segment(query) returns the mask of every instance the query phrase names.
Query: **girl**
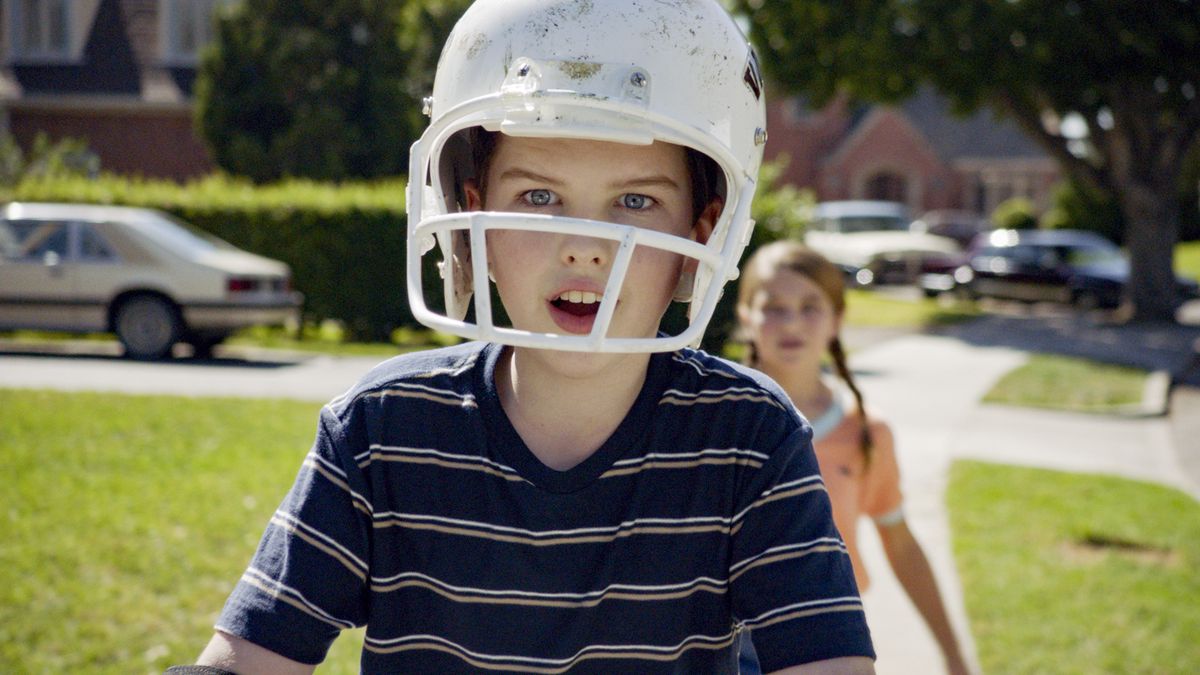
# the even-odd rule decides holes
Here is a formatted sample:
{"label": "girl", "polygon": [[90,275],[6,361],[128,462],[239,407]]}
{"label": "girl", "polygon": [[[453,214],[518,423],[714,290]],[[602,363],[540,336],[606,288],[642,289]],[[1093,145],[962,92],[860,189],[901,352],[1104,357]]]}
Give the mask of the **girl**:
{"label": "girl", "polygon": [[[744,266],[736,305],[741,336],[747,344],[746,362],[776,380],[813,425],[816,454],[832,504],[834,520],[845,541],[860,591],[865,593],[871,582],[856,545],[856,525],[861,515],[872,518],[893,571],[936,638],[950,673],[968,673],[927,560],[905,521],[892,433],[886,421],[866,414],[862,395],[849,369],[839,335],[845,307],[843,271],[816,252],[792,241],[780,241],[761,247]],[[827,352],[840,381],[823,375],[822,364]]]}

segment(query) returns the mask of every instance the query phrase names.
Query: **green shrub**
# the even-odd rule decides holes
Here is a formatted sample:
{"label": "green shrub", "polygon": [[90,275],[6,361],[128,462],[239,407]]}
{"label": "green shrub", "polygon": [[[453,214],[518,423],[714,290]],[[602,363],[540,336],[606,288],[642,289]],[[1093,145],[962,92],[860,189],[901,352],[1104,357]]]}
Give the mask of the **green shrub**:
{"label": "green shrub", "polygon": [[71,176],[85,177],[97,174],[100,168],[99,157],[89,149],[86,142],[82,139],[64,138],[53,140],[44,132],[37,133],[27,154],[19,145],[10,133],[0,133],[0,186],[10,187],[27,178],[59,178]]}
{"label": "green shrub", "polygon": [[1038,225],[1034,204],[1030,200],[1020,197],[1014,197],[999,204],[992,213],[991,219],[997,228],[1006,229],[1035,229]]}
{"label": "green shrub", "polygon": [[1123,243],[1125,224],[1119,206],[1111,196],[1105,195],[1087,186],[1070,181],[1065,181],[1055,189],[1053,207],[1042,216],[1040,223],[1045,229],[1080,229],[1097,233],[1118,244]]}

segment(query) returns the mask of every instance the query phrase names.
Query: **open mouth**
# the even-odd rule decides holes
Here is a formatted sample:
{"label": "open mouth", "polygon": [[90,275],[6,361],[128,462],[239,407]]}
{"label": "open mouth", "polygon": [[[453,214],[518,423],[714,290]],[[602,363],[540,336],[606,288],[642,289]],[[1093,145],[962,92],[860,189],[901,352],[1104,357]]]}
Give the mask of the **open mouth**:
{"label": "open mouth", "polygon": [[571,315],[579,317],[595,315],[598,311],[602,297],[593,292],[579,291],[567,291],[551,302],[554,307]]}

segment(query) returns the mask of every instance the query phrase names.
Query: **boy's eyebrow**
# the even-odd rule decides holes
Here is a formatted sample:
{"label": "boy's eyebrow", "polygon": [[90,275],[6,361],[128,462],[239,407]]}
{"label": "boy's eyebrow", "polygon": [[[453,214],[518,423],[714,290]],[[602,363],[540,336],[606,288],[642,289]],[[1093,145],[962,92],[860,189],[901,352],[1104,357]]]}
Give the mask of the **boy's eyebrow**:
{"label": "boy's eyebrow", "polygon": [[560,185],[561,181],[557,179],[547,176],[519,167],[512,167],[503,171],[498,178],[501,179],[524,179],[556,185]]}
{"label": "boy's eyebrow", "polygon": [[[638,187],[652,187],[659,186],[674,189],[681,189],[679,182],[663,174],[657,174],[628,179],[610,184],[610,188],[626,189]],[[510,167],[502,172],[498,178],[502,180],[507,179],[524,179],[556,186],[564,182],[559,179],[548,176],[520,167]]]}
{"label": "boy's eyebrow", "polygon": [[675,180],[666,175],[649,175],[651,176],[640,177],[614,183],[611,187],[618,188],[649,187],[664,187],[677,190],[681,188],[680,184]]}

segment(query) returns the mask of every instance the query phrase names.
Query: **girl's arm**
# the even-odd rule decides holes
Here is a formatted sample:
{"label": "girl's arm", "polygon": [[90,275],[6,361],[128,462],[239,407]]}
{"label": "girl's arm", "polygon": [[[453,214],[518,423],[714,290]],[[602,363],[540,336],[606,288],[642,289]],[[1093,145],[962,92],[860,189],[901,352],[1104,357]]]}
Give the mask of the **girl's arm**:
{"label": "girl's arm", "polygon": [[970,672],[962,655],[947,614],[931,567],[922,549],[904,520],[890,524],[878,524],[877,528],[887,557],[895,575],[929,627],[939,645],[951,675],[965,675]]}

